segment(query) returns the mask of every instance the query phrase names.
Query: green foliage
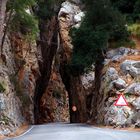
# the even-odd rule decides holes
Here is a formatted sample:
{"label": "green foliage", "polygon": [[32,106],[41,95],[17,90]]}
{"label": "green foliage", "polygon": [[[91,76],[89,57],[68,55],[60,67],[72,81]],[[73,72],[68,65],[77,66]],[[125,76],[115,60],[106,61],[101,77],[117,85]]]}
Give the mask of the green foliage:
{"label": "green foliage", "polygon": [[49,19],[53,16],[57,14],[61,4],[64,0],[41,0],[43,1],[37,0],[38,7],[37,14],[38,17],[45,20],[48,19]]}
{"label": "green foliage", "polygon": [[108,34],[104,32],[100,31],[96,31],[92,29],[92,27],[87,26],[83,24],[77,31],[77,29],[73,29],[76,31],[72,31],[73,33],[72,32],[73,43],[75,47],[74,46],[74,50],[71,64],[70,64],[72,68],[70,69],[75,71],[71,72],[73,73],[77,72],[81,73],[84,69],[90,67],[94,61],[98,59],[100,54],[102,50],[106,48],[106,46],[108,38]]}
{"label": "green foliage", "polygon": [[128,29],[132,34],[133,35],[139,38],[140,38],[140,24],[136,23],[134,24],[132,24],[128,26]]}
{"label": "green foliage", "polygon": [[5,125],[8,125],[10,121],[10,118],[4,115],[1,115],[0,120],[1,121],[5,123]]}
{"label": "green foliage", "polygon": [[125,93],[125,97],[127,98],[131,98],[129,97],[133,94],[129,93]]}
{"label": "green foliage", "polygon": [[126,15],[126,18],[129,23],[132,23],[137,21],[140,20],[140,0],[111,0],[111,1],[113,4],[115,8],[116,8],[121,12]]}
{"label": "green foliage", "polygon": [[71,30],[72,42],[74,46],[74,50],[72,60],[70,66],[74,73],[77,71],[80,72],[84,71],[85,68],[89,67],[95,62],[103,59],[103,54],[108,47],[108,43],[111,39],[116,41],[121,40],[127,40],[129,35],[125,26],[125,20],[123,16],[116,10],[114,9],[109,0],[95,0],[91,1],[86,1],[87,8],[87,12],[85,17],[79,29],[75,29]]}
{"label": "green foliage", "polygon": [[0,83],[0,92],[3,93],[6,89],[4,87],[2,83]]}
{"label": "green foliage", "polygon": [[7,6],[7,10],[8,10],[13,13],[11,21],[11,30],[16,32],[19,31],[24,35],[30,36],[32,38],[30,39],[35,39],[36,36],[38,31],[38,23],[36,18],[33,14],[33,13],[31,14],[26,11],[32,8],[31,7],[35,5],[35,0],[12,0],[8,2]]}

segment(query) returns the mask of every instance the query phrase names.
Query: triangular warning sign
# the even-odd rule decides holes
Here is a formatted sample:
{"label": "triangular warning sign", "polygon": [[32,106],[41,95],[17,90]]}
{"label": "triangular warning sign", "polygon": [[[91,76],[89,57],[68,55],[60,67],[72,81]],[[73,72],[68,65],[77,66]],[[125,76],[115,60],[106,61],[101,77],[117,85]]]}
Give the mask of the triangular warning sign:
{"label": "triangular warning sign", "polygon": [[115,104],[115,106],[128,106],[128,104],[123,94],[120,94],[120,95]]}

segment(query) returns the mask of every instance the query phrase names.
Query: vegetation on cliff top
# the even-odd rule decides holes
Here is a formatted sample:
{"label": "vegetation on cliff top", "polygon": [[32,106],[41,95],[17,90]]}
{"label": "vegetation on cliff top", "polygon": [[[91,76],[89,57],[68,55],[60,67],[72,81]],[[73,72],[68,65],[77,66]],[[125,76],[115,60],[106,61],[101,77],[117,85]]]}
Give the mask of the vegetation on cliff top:
{"label": "vegetation on cliff top", "polygon": [[33,12],[32,11],[32,7],[36,4],[36,0],[11,0],[9,1],[8,2],[7,7],[7,11],[9,11],[10,15],[9,13],[10,23],[10,30],[13,32],[20,32],[24,35],[27,36],[28,39],[35,39],[35,37],[36,37],[39,30],[38,29],[38,22]]}
{"label": "vegetation on cliff top", "polygon": [[124,16],[116,9],[115,9],[110,1],[111,0],[94,0],[92,1],[89,0],[85,1],[87,11],[84,19],[79,29],[73,29],[71,33],[74,47],[74,50],[71,65],[73,72],[77,71],[81,72],[81,68],[84,72],[84,69],[91,66],[94,62],[98,61],[102,62],[105,56],[106,49],[108,48],[108,43],[113,40],[114,41],[123,41],[127,42],[128,41],[129,33],[125,25],[126,23]]}

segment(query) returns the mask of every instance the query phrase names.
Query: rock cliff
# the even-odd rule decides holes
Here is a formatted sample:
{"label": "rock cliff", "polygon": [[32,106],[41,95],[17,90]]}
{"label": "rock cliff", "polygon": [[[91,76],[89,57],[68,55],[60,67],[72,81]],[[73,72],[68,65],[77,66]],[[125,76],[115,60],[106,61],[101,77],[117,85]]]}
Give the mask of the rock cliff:
{"label": "rock cliff", "polygon": [[[73,76],[70,72],[69,74],[66,67],[71,60],[73,49],[72,40],[69,33],[72,27],[79,28],[82,19],[85,15],[82,9],[83,6],[79,0],[70,0],[62,3],[57,17],[53,17],[47,21],[40,21],[40,33],[37,40],[26,40],[20,32],[15,33],[11,32],[7,32],[5,39],[0,55],[0,123],[0,134],[7,135],[17,129],[23,124],[45,123],[52,122],[91,122],[96,119],[96,123],[106,125],[125,127],[131,126],[136,127],[140,127],[140,52],[139,48],[133,49],[123,47],[115,49],[108,50],[104,63],[104,67],[102,73],[102,78],[99,84],[95,82],[95,68],[94,64],[84,75]],[[4,19],[7,13],[5,12],[6,8],[6,0],[2,0],[0,3],[0,15],[2,15],[0,19],[0,43],[1,45],[5,27]],[[114,104],[120,93],[124,94],[129,105],[128,107],[116,107]],[[95,85],[101,84],[97,101],[97,114],[94,114],[95,106],[94,108],[95,94]],[[74,106],[76,109],[76,113],[73,109]]]}
{"label": "rock cliff", "polygon": [[[140,51],[128,48],[126,48],[122,47],[122,48],[115,49],[108,51],[103,73],[101,84],[100,92],[101,102],[99,102],[97,119],[98,117],[98,123],[102,123],[106,125],[110,125],[124,127],[132,126],[135,127],[140,127],[140,121],[139,123],[140,118],[139,105],[140,101],[139,100],[140,85],[139,80],[139,72],[140,68],[139,67],[140,59],[139,55]],[[117,107],[114,105],[117,99],[119,94],[124,94],[124,95],[126,99],[129,104],[129,106],[123,107]]]}

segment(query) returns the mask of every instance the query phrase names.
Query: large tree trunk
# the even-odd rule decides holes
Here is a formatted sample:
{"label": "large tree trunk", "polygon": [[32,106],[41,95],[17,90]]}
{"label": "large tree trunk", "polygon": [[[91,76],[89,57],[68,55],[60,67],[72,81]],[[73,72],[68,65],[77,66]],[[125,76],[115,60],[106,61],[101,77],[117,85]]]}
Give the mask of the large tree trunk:
{"label": "large tree trunk", "polygon": [[96,123],[97,122],[98,108],[98,103],[99,103],[101,98],[100,97],[100,91],[101,83],[102,71],[104,67],[104,63],[103,65],[104,60],[104,56],[100,56],[98,60],[96,61],[95,66],[95,90],[94,94],[92,98],[91,109],[92,107],[92,114],[91,118],[92,116],[92,121]]}
{"label": "large tree trunk", "polygon": [[[83,123],[87,122],[87,116],[86,101],[86,97],[84,89],[82,85],[81,80],[79,76],[77,77],[75,77],[71,76],[70,81],[70,90],[69,94],[70,106],[70,119],[71,123]],[[72,107],[76,107],[75,109],[77,110],[73,110],[74,108]]]}
{"label": "large tree trunk", "polygon": [[[73,123],[83,123],[87,122],[87,113],[86,98],[85,91],[82,85],[81,81],[80,76],[75,77],[71,75],[71,74],[67,72],[67,69],[65,65],[61,64],[60,69],[60,71],[62,79],[67,91],[68,91],[69,99],[70,122]],[[77,110],[73,110],[73,106],[75,109]]]}
{"label": "large tree trunk", "polygon": [[54,16],[50,21],[41,21],[40,26],[40,40],[38,42],[38,46],[41,50],[42,59],[43,60],[39,61],[40,75],[40,76],[37,81],[36,84],[35,96],[34,101],[35,106],[34,107],[35,123],[39,123],[41,118],[40,103],[42,97],[48,85],[50,78],[52,68],[52,64],[54,57],[56,53],[57,47],[57,42],[58,28],[58,24],[57,17]]}

